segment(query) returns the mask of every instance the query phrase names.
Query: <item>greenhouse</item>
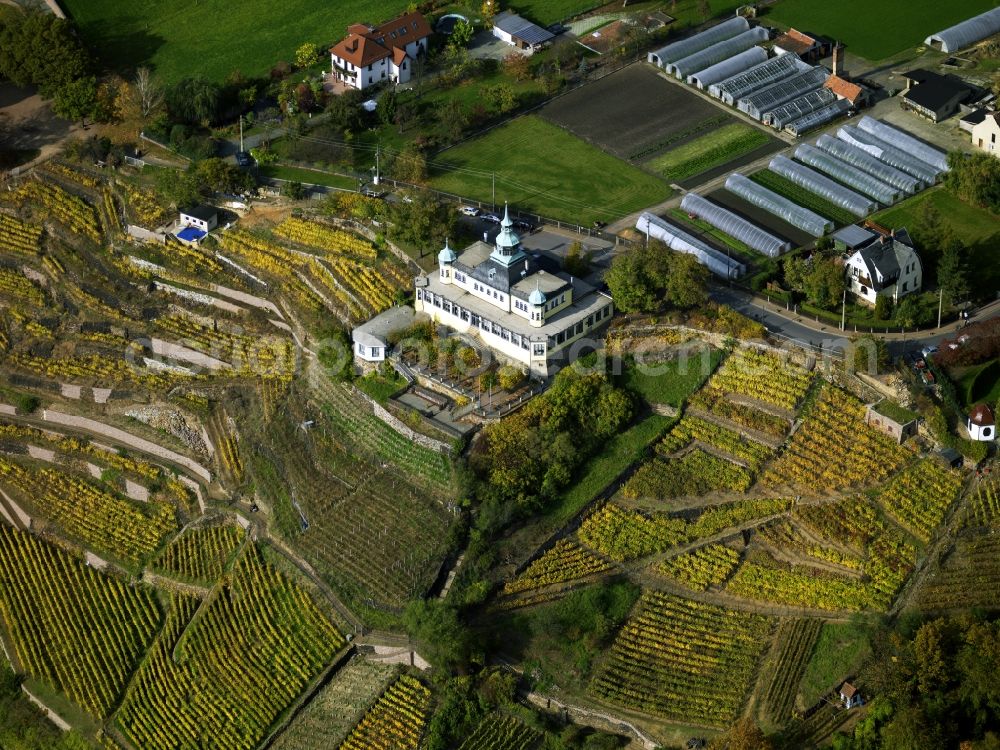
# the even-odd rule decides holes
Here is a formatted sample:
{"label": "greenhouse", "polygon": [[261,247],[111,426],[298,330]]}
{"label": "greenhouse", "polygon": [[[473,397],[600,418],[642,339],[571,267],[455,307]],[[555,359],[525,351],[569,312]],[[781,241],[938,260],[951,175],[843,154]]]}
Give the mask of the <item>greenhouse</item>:
{"label": "greenhouse", "polygon": [[738,278],[746,274],[746,266],[712,247],[685,231],[648,212],[643,212],[637,221],[636,229],[649,237],[662,241],[673,250],[693,255],[714,274],[723,278]]}
{"label": "greenhouse", "polygon": [[843,115],[854,106],[847,100],[838,100],[826,106],[788,124],[785,129],[794,136],[798,137]]}
{"label": "greenhouse", "polygon": [[787,157],[777,155],[770,161],[769,170],[783,177],[794,184],[831,202],[860,217],[865,217],[877,210],[878,204],[870,198],[853,191],[824,175]]}
{"label": "greenhouse", "polygon": [[812,90],[820,88],[830,74],[825,69],[815,66],[808,70],[792,76],[742,98],[737,101],[737,108],[741,111],[758,120],[762,120],[763,114]]}
{"label": "greenhouse", "polygon": [[922,182],[914,177],[891,166],[857,147],[828,135],[824,134],[816,141],[816,146],[855,167],[872,175],[881,181],[907,193],[914,194],[920,191],[924,186]]}
{"label": "greenhouse", "polygon": [[857,169],[828,153],[808,144],[802,144],[794,152],[795,159],[826,174],[840,182],[876,200],[887,207],[895,203],[901,198],[901,191],[880,181],[868,174]]}
{"label": "greenhouse", "polygon": [[750,180],[742,174],[734,173],[728,177],[725,183],[726,189],[750,203],[772,214],[793,226],[816,237],[820,237],[833,229],[833,223],[825,218]]}
{"label": "greenhouse", "polygon": [[766,113],[763,118],[763,123],[779,130],[783,128],[788,124],[828,105],[837,100],[836,94],[826,88],[818,88],[782,105],[776,109]]}
{"label": "greenhouse", "polygon": [[716,228],[733,238],[738,240],[764,255],[774,258],[791,249],[791,243],[778,238],[732,212],[707,200],[697,193],[689,192],[681,202],[681,209]]}
{"label": "greenhouse", "polygon": [[949,171],[946,154],[916,138],[902,130],[884,123],[869,116],[865,116],[857,123],[859,128],[904,151],[927,163],[943,172]]}
{"label": "greenhouse", "polygon": [[948,53],[956,52],[1000,32],[1000,8],[995,8],[927,37],[924,43],[933,48]]}
{"label": "greenhouse", "polygon": [[885,142],[871,134],[849,125],[845,125],[838,130],[837,134],[838,138],[863,150],[882,161],[915,177],[930,185],[936,183],[941,173],[935,168],[906,152]]}
{"label": "greenhouse", "polygon": [[718,42],[734,37],[750,28],[748,21],[744,18],[737,17],[719,24],[705,31],[683,40],[675,42],[648,54],[647,61],[663,68],[668,64],[694,54]]}
{"label": "greenhouse", "polygon": [[809,65],[794,55],[783,55],[768,60],[730,78],[709,87],[709,94],[734,107],[737,100],[753,92],[810,69]]}
{"label": "greenhouse", "polygon": [[747,50],[687,77],[687,83],[694,85],[703,90],[712,84],[723,80],[736,73],[767,59],[767,52],[759,46],[754,46]]}
{"label": "greenhouse", "polygon": [[733,38],[721,41],[688,57],[665,65],[664,70],[682,80],[688,76],[725,60],[753,47],[759,43],[768,40],[769,36],[767,30],[757,27],[744,32]]}

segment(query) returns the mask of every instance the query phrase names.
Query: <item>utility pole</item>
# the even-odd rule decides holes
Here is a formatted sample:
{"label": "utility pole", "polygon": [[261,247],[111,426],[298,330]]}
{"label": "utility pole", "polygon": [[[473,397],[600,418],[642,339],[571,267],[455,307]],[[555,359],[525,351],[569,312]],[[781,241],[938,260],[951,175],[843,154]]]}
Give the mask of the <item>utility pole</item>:
{"label": "utility pole", "polygon": [[940,328],[941,326],[942,315],[943,305],[943,286],[939,291],[939,309],[937,327]]}
{"label": "utility pole", "polygon": [[844,289],[842,300],[842,318],[840,330],[845,330],[846,320],[846,288]]}
{"label": "utility pole", "polygon": [[240,129],[240,151],[242,154],[245,150],[244,148],[243,125],[243,115],[241,114],[239,119]]}
{"label": "utility pole", "polygon": [[380,182],[379,166],[380,148],[380,144],[377,144],[376,157],[376,161],[374,183],[375,186],[378,186]]}
{"label": "utility pole", "polygon": [[496,209],[495,182],[495,170],[492,174],[492,202],[491,200],[492,209],[495,213]]}

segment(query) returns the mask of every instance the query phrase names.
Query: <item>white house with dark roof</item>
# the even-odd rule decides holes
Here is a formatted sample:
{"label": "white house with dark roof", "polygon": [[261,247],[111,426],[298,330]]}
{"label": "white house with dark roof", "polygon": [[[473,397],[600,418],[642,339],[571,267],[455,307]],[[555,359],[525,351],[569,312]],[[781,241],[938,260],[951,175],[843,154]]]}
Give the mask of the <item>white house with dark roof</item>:
{"label": "white house with dark roof", "polygon": [[501,357],[524,366],[535,375],[549,376],[554,359],[561,357],[572,344],[609,321],[613,314],[613,302],[610,296],[565,273],[550,273],[540,269],[537,260],[523,250],[506,209],[500,231],[493,245],[478,240],[458,255],[447,243],[438,256],[439,273],[416,278],[415,308],[419,312],[425,312],[435,321],[458,332],[474,335]]}
{"label": "white house with dark roof", "polygon": [[1000,159],[1000,112],[984,113],[980,121],[972,125],[972,143],[978,149],[994,156]]}
{"label": "white house with dark roof", "polygon": [[887,296],[895,302],[905,295],[920,291],[922,284],[922,263],[914,248],[907,232],[903,229],[887,234],[873,233],[868,241],[854,247],[844,263],[849,291],[862,300],[874,305],[879,296]]}
{"label": "white house with dark roof", "polygon": [[496,15],[493,20],[493,35],[506,43],[521,49],[536,49],[554,38],[554,34],[510,11],[505,11]]}
{"label": "white house with dark roof", "polygon": [[354,88],[361,90],[381,82],[404,83],[410,80],[414,62],[427,51],[427,41],[432,32],[425,18],[419,12],[411,12],[376,27],[371,27],[364,24],[355,24],[347,28],[347,36],[330,50],[333,75],[340,81]]}
{"label": "white house with dark roof", "polygon": [[352,330],[352,341],[355,359],[361,363],[379,363],[384,361],[391,346],[390,339],[392,335],[404,330],[415,323],[418,319],[414,309],[408,306],[395,306],[377,315]]}
{"label": "white house with dark roof", "polygon": [[972,440],[981,441],[990,441],[996,439],[996,422],[994,414],[988,405],[984,404],[978,404],[970,410],[967,421],[967,429]]}

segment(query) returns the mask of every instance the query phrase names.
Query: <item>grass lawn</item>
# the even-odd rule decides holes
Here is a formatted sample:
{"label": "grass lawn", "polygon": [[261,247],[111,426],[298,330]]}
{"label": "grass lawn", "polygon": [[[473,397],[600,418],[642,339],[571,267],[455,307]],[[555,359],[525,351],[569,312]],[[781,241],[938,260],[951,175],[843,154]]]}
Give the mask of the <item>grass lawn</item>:
{"label": "grass lawn", "polygon": [[764,17],[763,23],[777,23],[840,40],[846,45],[848,52],[875,62],[890,57],[907,49],[920,46],[926,37],[966,19],[996,7],[996,0],[962,0],[958,2],[942,2],[938,0],[842,0],[838,2],[820,2],[816,0],[783,0],[769,9]]}
{"label": "grass lawn", "polygon": [[[943,223],[947,224],[962,243],[970,248],[969,267],[974,270],[970,278],[973,293],[979,297],[993,299],[1000,286],[1000,265],[997,261],[997,249],[1000,244],[1000,217],[986,210],[975,207],[964,202],[944,187],[936,187],[919,194],[877,214],[872,217],[877,223],[894,228],[911,227],[917,224],[921,205],[925,202],[934,203]],[[935,279],[938,256],[937,248],[919,248],[926,275],[929,270]]]}
{"label": "grass lawn", "polygon": [[492,169],[496,169],[496,196],[498,204],[508,200],[518,208],[552,218],[587,225],[598,219],[609,221],[667,199],[672,191],[666,183],[599,150],[558,127],[532,115],[518,118],[475,139],[440,153],[431,164],[431,187],[474,199],[490,201],[492,193]]}
{"label": "grass lawn", "polygon": [[235,3],[219,0],[65,0],[63,6],[80,27],[84,40],[112,68],[126,73],[143,64],[151,67],[168,82],[195,76],[221,82],[236,68],[250,76],[265,74],[280,60],[293,61],[296,48],[308,40],[327,48],[341,38],[349,24],[362,21],[377,23],[395,16],[406,8],[407,0],[384,0],[376,4],[366,0],[339,0],[335,2],[321,2],[317,0],[286,0],[280,3],[253,2]]}
{"label": "grass lawn", "polygon": [[638,394],[650,404],[668,404],[678,408],[688,396],[695,391],[707,380],[722,358],[722,351],[712,348],[707,359],[695,353],[685,361],[677,359],[662,363],[637,364],[632,360],[628,360],[620,384]]}
{"label": "grass lawn", "polygon": [[982,364],[967,368],[961,374],[957,383],[957,391],[967,407],[980,402],[994,404],[1000,401],[1000,359],[993,359]]}
{"label": "grass lawn", "polygon": [[838,226],[854,223],[858,217],[818,195],[796,185],[783,176],[766,169],[750,175],[750,179],[807,209],[811,210],[832,221]]}
{"label": "grass lawn", "polygon": [[[605,5],[601,0],[513,0],[509,5],[504,3],[504,9],[510,8],[527,18],[544,26],[576,16]],[[679,0],[674,8],[661,0],[652,0],[647,2],[630,3],[626,9],[630,13],[636,13],[647,10],[659,10],[666,8],[676,20],[676,24],[695,22],[701,23],[697,0]],[[737,7],[744,4],[743,0],[715,0],[711,5],[712,13],[717,16],[729,16]]]}
{"label": "grass lawn", "polygon": [[308,169],[279,165],[266,165],[259,168],[261,176],[272,178],[299,182],[305,184],[310,184],[354,190],[358,189],[358,181],[352,178]]}
{"label": "grass lawn", "polygon": [[800,693],[804,707],[810,707],[824,695],[839,685],[839,682],[852,675],[871,652],[869,628],[862,621],[849,623],[824,623],[800,684]]}
{"label": "grass lawn", "polygon": [[673,183],[681,181],[727,163],[768,143],[769,137],[759,129],[742,123],[732,123],[686,143],[648,162],[647,166],[653,170],[662,174],[668,181]]}

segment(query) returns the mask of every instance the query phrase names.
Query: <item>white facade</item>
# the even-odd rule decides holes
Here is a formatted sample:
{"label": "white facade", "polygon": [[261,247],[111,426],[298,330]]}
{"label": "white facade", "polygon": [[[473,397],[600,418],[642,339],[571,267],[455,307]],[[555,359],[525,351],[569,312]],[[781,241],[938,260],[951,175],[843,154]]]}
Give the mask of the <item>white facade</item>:
{"label": "white facade", "polygon": [[884,238],[855,251],[846,261],[845,268],[849,290],[860,299],[874,305],[879,296],[887,296],[895,302],[905,295],[920,291],[922,284],[922,265],[919,257],[912,247],[891,238]]}
{"label": "white facade", "polygon": [[191,214],[180,211],[179,223],[183,227],[193,227],[208,232],[217,227],[218,218],[216,212],[198,211],[198,215]]}
{"label": "white facade", "polygon": [[433,320],[458,332],[477,336],[491,349],[504,358],[525,366],[535,375],[549,375],[553,354],[562,353],[595,329],[607,323],[613,314],[613,299],[584,283],[563,274],[552,274],[536,269],[533,259],[521,250],[519,237],[514,233],[509,215],[506,211],[495,246],[480,242],[473,244],[459,256],[447,245],[439,254],[438,274],[416,279],[415,307]]}
{"label": "white facade", "polygon": [[405,83],[410,80],[413,66],[418,57],[427,51],[427,40],[432,31],[421,14],[413,12],[399,17],[378,27],[370,27],[360,24],[349,27],[347,37],[330,49],[332,74],[340,81],[351,87],[361,90],[378,83]]}
{"label": "white facade", "polygon": [[966,427],[969,433],[970,439],[977,441],[991,441],[997,438],[995,417],[991,409],[983,403],[973,408],[968,415]]}
{"label": "white facade", "polygon": [[972,143],[975,148],[1000,158],[1000,112],[989,114],[979,123],[972,127]]}

